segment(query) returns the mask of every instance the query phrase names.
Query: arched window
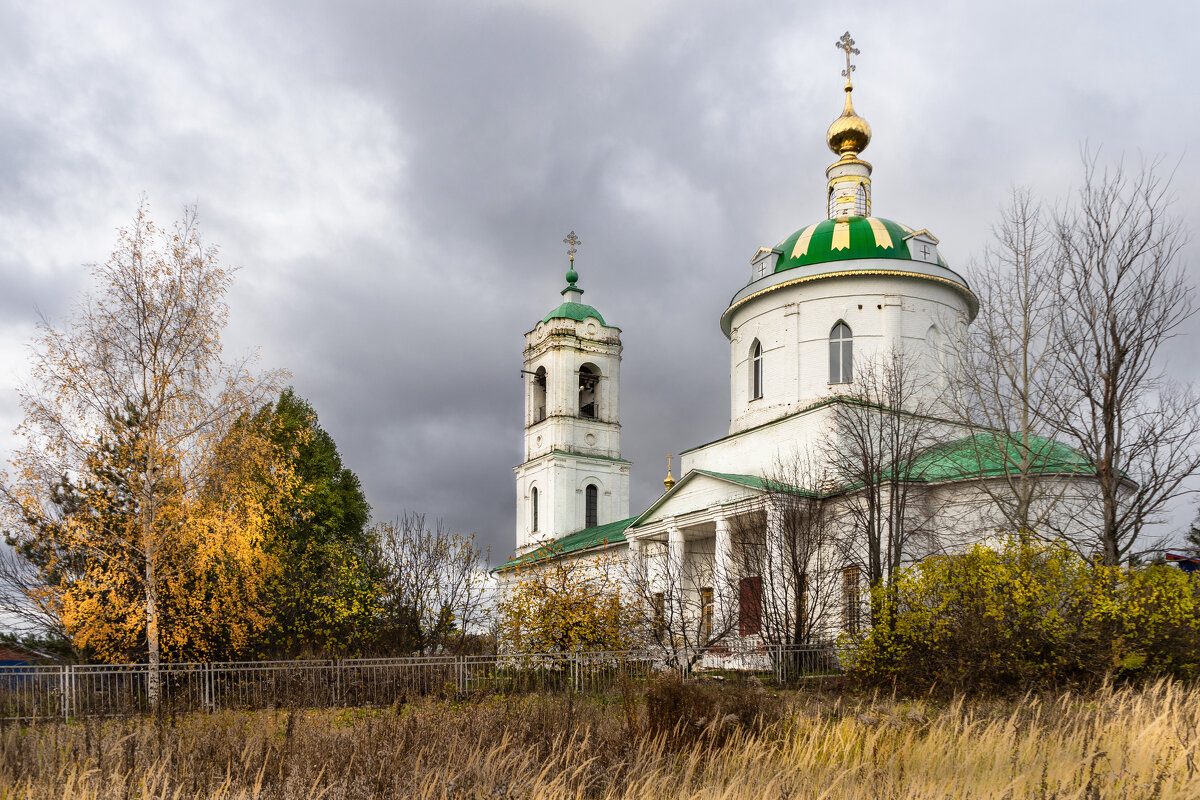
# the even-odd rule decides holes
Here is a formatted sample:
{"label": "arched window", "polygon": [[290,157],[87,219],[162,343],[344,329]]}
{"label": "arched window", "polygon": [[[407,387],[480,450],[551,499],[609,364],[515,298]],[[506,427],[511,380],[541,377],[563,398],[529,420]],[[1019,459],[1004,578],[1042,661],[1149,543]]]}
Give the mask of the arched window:
{"label": "arched window", "polygon": [[598,487],[594,484],[588,484],[585,489],[585,528],[591,528],[598,526]]}
{"label": "arched window", "polygon": [[531,531],[536,533],[539,529],[539,513],[538,490],[535,486],[530,492],[531,506]]}
{"label": "arched window", "polygon": [[750,373],[750,380],[751,400],[761,399],[763,396],[763,367],[761,343],[756,339],[751,348],[750,357],[751,368]]}
{"label": "arched window", "polygon": [[928,347],[934,359],[934,363],[940,368],[944,366],[944,354],[941,335],[936,325],[928,329],[926,338]]}
{"label": "arched window", "polygon": [[836,214],[836,196],[833,188],[829,188],[828,201],[828,218],[833,219]]}
{"label": "arched window", "polygon": [[546,419],[547,372],[545,367],[539,367],[533,377],[533,395],[532,400],[533,422],[536,423]]}
{"label": "arched window", "polygon": [[854,212],[856,216],[867,217],[867,196],[865,184],[861,183],[856,187]]}
{"label": "arched window", "polygon": [[829,342],[830,364],[830,375],[829,380],[830,384],[847,383],[852,382],[852,333],[850,327],[840,320],[832,329]]}
{"label": "arched window", "polygon": [[598,368],[586,363],[579,369],[579,416],[587,418],[598,418],[598,384],[600,375]]}

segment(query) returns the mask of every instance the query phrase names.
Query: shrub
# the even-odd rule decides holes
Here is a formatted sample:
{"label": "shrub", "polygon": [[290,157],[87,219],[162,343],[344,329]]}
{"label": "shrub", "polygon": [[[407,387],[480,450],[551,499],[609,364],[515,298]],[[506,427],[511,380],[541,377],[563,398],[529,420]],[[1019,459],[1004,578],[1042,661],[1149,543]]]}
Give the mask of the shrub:
{"label": "shrub", "polygon": [[1094,683],[1110,673],[1127,679],[1161,675],[1189,678],[1200,675],[1200,583],[1176,569],[1159,565],[1138,568],[1096,566],[1061,546],[1012,543],[999,549],[977,546],[965,554],[931,558],[900,574],[889,586],[877,588],[873,595],[877,623],[864,639],[846,642],[850,676],[861,684],[902,686],[909,690],[945,689],[1017,690],[1069,683]]}
{"label": "shrub", "polygon": [[681,680],[677,673],[671,672],[656,677],[645,689],[646,721],[645,732],[652,737],[662,735],[671,748],[684,747],[704,735],[717,743],[722,742],[731,733],[740,729],[758,732],[771,720],[766,719],[768,707],[766,691],[760,683],[718,683]]}

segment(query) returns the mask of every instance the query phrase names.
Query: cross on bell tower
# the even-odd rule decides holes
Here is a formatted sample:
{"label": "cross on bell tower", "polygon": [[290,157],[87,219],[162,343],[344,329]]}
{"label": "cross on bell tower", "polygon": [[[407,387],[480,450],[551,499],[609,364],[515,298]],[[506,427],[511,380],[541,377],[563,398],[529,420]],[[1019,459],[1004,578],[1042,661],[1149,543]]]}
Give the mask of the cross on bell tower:
{"label": "cross on bell tower", "polygon": [[569,259],[573,263],[575,254],[578,252],[578,246],[583,243],[572,230],[567,237],[563,239],[563,243],[569,245],[568,251]]}

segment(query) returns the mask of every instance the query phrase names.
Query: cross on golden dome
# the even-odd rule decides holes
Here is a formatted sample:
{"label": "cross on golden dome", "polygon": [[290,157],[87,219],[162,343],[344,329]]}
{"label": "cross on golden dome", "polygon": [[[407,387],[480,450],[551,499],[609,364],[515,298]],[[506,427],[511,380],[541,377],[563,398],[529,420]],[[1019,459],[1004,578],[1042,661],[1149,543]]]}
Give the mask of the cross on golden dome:
{"label": "cross on golden dome", "polygon": [[861,52],[854,46],[855,42],[851,37],[847,30],[835,44],[835,47],[844,51],[846,59],[846,69],[840,74],[847,79],[847,83],[850,83],[851,74],[856,68],[850,61],[851,55],[857,55]]}
{"label": "cross on golden dome", "polygon": [[851,55],[857,55],[861,52],[854,46],[855,42],[847,30],[834,45],[845,52],[846,68],[841,74],[846,78],[845,91],[846,96],[842,114],[832,123],[827,132],[827,143],[832,151],[844,159],[855,159],[866,147],[870,140],[870,127],[866,120],[858,116],[854,110],[851,97],[853,87],[850,75],[857,68],[850,62]]}

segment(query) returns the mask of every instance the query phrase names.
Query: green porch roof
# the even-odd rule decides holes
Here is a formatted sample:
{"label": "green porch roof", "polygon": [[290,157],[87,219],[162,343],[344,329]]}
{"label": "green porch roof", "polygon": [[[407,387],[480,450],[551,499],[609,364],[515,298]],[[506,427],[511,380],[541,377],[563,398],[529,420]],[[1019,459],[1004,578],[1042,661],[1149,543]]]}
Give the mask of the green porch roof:
{"label": "green porch roof", "polygon": [[594,318],[603,325],[607,325],[598,311],[593,306],[568,301],[563,303],[545,316],[542,322],[548,322],[552,319],[561,318],[582,321],[587,318]]}
{"label": "green porch roof", "polygon": [[784,492],[798,496],[817,497],[818,495],[810,490],[785,484],[758,476],[742,474],[723,473],[701,469],[697,469],[693,472],[726,480],[753,488],[768,491]]}
{"label": "green porch roof", "polygon": [[[914,233],[913,229],[891,220],[873,217],[840,217],[822,221],[798,230],[775,246],[781,253],[775,267],[776,273],[806,265],[856,259],[882,258],[912,260],[905,237]],[[943,267],[947,266],[939,253],[937,263]]]}
{"label": "green porch roof", "polygon": [[637,517],[633,517],[577,531],[547,544],[523,556],[515,557],[496,568],[497,572],[547,559],[585,550],[604,545],[620,543],[626,540],[625,531]]}

